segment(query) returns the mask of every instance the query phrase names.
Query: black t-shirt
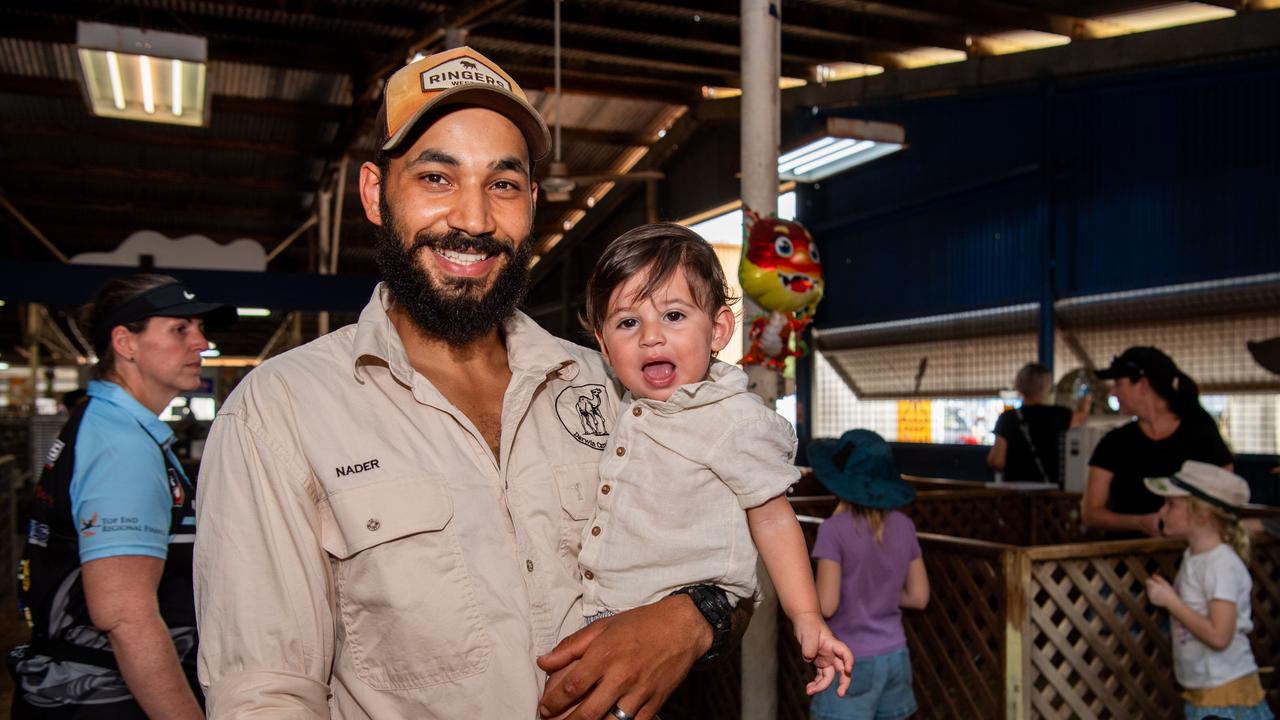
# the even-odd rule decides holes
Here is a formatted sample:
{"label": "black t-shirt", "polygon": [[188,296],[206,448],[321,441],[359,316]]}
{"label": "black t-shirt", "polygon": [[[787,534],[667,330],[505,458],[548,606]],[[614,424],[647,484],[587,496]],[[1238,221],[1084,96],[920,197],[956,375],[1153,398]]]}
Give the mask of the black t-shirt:
{"label": "black t-shirt", "polygon": [[1106,508],[1120,514],[1147,514],[1157,511],[1163,503],[1163,498],[1148,491],[1143,482],[1146,477],[1166,477],[1180,470],[1185,460],[1195,460],[1222,467],[1233,462],[1233,456],[1222,439],[1215,424],[1208,416],[1200,418],[1185,418],[1170,436],[1161,440],[1153,440],[1143,433],[1136,421],[1112,430],[1097,445],[1088,464],[1113,472]]}
{"label": "black t-shirt", "polygon": [[1061,484],[1059,473],[1060,450],[1063,432],[1071,425],[1072,413],[1068,408],[1055,405],[1032,405],[1023,407],[1021,411],[1028,432],[1024,434],[1015,410],[1006,411],[999,416],[993,432],[1007,441],[1006,459],[1003,474],[1006,481],[1044,482],[1045,478],[1037,467],[1025,434],[1030,435],[1049,481]]}

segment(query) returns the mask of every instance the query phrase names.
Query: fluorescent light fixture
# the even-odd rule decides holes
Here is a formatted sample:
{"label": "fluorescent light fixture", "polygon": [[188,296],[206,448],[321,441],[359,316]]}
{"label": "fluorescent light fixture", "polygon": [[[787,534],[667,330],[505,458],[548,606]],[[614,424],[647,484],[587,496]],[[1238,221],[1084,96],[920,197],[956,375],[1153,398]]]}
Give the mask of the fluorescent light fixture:
{"label": "fluorescent light fixture", "polygon": [[904,128],[896,124],[840,118],[828,118],[825,130],[802,141],[795,149],[785,153],[778,158],[779,179],[800,182],[815,182],[858,165],[906,148]]}
{"label": "fluorescent light fixture", "polygon": [[965,51],[946,48],[926,47],[920,47],[907,50],[888,53],[898,69],[914,69],[965,61],[969,58]]}
{"label": "fluorescent light fixture", "polygon": [[882,74],[885,69],[881,66],[852,62],[836,62],[815,66],[814,73],[816,80],[823,83],[859,78]]}
{"label": "fluorescent light fixture", "polygon": [[271,311],[265,308],[245,307],[237,307],[236,309],[238,317],[267,317],[271,315]]}
{"label": "fluorescent light fixture", "polygon": [[210,368],[215,367],[254,367],[260,364],[256,357],[238,356],[222,356],[222,357],[207,359],[202,363],[204,367]]}
{"label": "fluorescent light fixture", "polygon": [[7,370],[11,368],[10,364],[6,362],[0,361],[0,370]]}
{"label": "fluorescent light fixture", "polygon": [[[714,86],[704,86],[700,89],[703,99],[723,99],[741,96],[742,92],[741,88],[734,87]],[[784,76],[779,78],[779,90],[785,90],[803,86],[807,84],[806,80],[799,78],[793,78]]]}
{"label": "fluorescent light fixture", "polygon": [[215,418],[216,412],[216,402],[214,398],[210,397],[191,397],[189,406],[195,419],[199,421],[211,421]]}
{"label": "fluorescent light fixture", "polygon": [[201,358],[215,358],[220,357],[221,353],[218,349],[214,348],[210,348],[200,353]]}
{"label": "fluorescent light fixture", "polygon": [[204,127],[208,119],[207,86],[207,40],[201,37],[89,22],[77,22],[77,49],[82,71],[82,90],[92,114],[103,117]]}
{"label": "fluorescent light fixture", "polygon": [[974,48],[983,54],[994,55],[1008,54],[1070,44],[1071,38],[1065,35],[1028,30],[1014,30],[994,34],[974,37],[972,41]]}
{"label": "fluorescent light fixture", "polygon": [[[1234,16],[1236,12],[1229,8],[1198,2],[1170,2],[1135,11],[1118,13],[1091,18],[1090,24],[1097,27],[1093,33],[1093,37],[1105,37],[1149,31],[1221,19]],[[1250,10],[1261,9],[1250,4]]]}

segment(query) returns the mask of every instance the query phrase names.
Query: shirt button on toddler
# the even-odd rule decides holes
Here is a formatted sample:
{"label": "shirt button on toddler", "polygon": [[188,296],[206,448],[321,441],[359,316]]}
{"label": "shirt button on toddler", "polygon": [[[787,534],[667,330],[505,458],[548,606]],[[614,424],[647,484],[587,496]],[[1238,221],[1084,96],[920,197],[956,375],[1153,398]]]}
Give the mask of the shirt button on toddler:
{"label": "shirt button on toddler", "polygon": [[626,452],[625,448],[619,446],[616,450],[616,455],[620,457],[624,456]]}

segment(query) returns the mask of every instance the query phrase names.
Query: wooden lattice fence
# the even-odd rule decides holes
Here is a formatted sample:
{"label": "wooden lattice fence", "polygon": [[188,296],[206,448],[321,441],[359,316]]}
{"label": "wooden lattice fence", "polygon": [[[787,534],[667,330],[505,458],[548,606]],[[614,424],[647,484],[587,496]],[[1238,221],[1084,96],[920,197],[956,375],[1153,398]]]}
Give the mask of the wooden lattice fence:
{"label": "wooden lattice fence", "polygon": [[[1079,495],[1059,492],[1016,493],[995,489],[922,490],[907,511],[917,525],[933,595],[926,611],[903,613],[921,718],[1180,718],[1182,703],[1172,669],[1167,613],[1148,604],[1144,584],[1154,571],[1172,579],[1180,561],[1183,544],[1173,540],[1092,541],[1079,523]],[[1250,568],[1254,581],[1252,642],[1273,707],[1280,707],[1280,687],[1270,670],[1280,662],[1280,542],[1256,534]],[[779,718],[806,718],[808,702],[802,689],[810,674],[781,618],[779,644]],[[816,518],[828,516],[835,501],[829,497],[794,501],[810,543],[816,534]]]}

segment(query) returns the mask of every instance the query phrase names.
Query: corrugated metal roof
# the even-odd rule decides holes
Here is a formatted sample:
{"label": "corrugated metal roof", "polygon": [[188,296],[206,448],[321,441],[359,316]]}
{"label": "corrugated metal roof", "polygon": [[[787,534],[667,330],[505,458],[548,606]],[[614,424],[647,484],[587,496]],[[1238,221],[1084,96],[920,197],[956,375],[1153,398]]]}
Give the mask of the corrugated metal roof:
{"label": "corrugated metal roof", "polygon": [[350,75],[338,75],[288,68],[277,68],[234,62],[211,62],[209,73],[209,85],[212,93],[254,98],[270,98],[283,100],[317,102],[338,105],[348,105],[352,102]]}

